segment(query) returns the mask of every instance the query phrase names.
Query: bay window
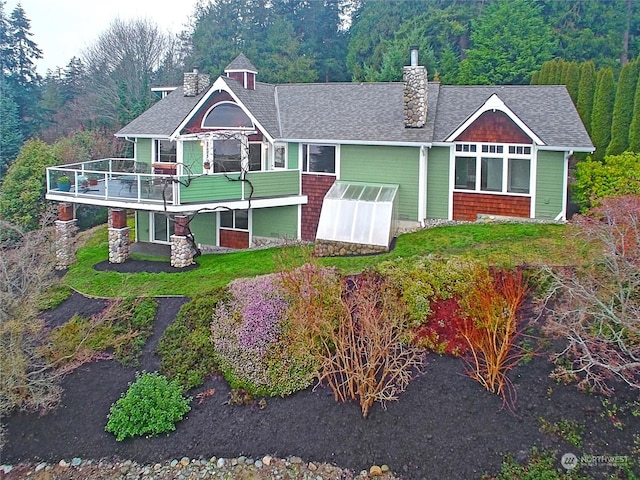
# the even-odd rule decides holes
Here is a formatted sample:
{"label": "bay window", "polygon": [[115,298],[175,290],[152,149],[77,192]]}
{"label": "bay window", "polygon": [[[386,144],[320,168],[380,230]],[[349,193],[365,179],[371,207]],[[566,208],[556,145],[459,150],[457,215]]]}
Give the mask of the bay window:
{"label": "bay window", "polygon": [[455,189],[472,191],[506,193],[525,194],[530,193],[531,151],[531,146],[523,145],[477,144],[461,144],[455,144]]}

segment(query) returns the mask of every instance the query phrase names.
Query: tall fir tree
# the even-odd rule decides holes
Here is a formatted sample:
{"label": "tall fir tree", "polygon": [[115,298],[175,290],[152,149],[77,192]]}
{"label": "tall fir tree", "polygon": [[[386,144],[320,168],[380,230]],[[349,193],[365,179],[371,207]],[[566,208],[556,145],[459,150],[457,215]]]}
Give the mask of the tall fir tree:
{"label": "tall fir tree", "polygon": [[632,118],[629,131],[629,145],[628,149],[633,152],[640,153],[640,75],[637,81],[634,99],[634,106]]}
{"label": "tall fir tree", "polygon": [[577,62],[569,62],[566,73],[565,84],[570,95],[575,105],[577,105],[578,99],[579,86],[580,78],[580,71]]}
{"label": "tall fir tree", "polygon": [[613,112],[613,107],[615,99],[615,90],[613,68],[607,67],[598,71],[592,116],[591,129],[592,127],[591,137],[596,148],[592,158],[600,161],[604,159],[609,144],[611,139],[611,128]]}
{"label": "tall fir tree", "polygon": [[592,133],[591,124],[594,99],[596,87],[596,72],[594,63],[591,61],[583,62],[580,68],[580,78],[578,92],[577,110],[588,132]]}
{"label": "tall fir tree", "polygon": [[18,106],[14,100],[10,86],[0,76],[0,184],[1,184],[11,163],[16,159],[24,140],[19,127],[20,122],[18,111]]}
{"label": "tall fir tree", "polygon": [[625,151],[629,146],[629,139],[630,129],[634,108],[634,97],[638,78],[640,62],[635,61],[625,64],[621,71],[617,86],[613,114],[611,130],[611,141],[607,149],[606,155],[617,155]]}

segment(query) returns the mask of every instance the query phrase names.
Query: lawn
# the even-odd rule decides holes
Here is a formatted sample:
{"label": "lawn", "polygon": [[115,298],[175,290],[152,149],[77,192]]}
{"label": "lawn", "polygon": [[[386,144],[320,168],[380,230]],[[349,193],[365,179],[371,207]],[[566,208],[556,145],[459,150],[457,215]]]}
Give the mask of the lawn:
{"label": "lawn", "polygon": [[[343,273],[356,273],[385,260],[435,255],[446,257],[456,256],[478,259],[489,263],[508,266],[549,264],[562,265],[579,263],[581,258],[588,258],[588,247],[581,242],[577,242],[569,225],[525,223],[502,223],[498,224],[471,224],[437,227],[400,235],[390,253],[372,256],[333,258],[320,258],[321,265],[335,266]],[[303,246],[293,246],[260,250],[251,250],[222,254],[206,254],[197,258],[198,268],[182,273],[139,273],[125,274],[95,270],[93,266],[108,259],[107,227],[101,227],[95,230],[78,252],[76,263],[70,267],[63,280],[70,287],[87,295],[103,297],[183,295],[192,296],[202,294],[224,285],[235,278],[256,276],[302,265],[308,258],[310,248]],[[166,263],[168,259],[155,259]]]}

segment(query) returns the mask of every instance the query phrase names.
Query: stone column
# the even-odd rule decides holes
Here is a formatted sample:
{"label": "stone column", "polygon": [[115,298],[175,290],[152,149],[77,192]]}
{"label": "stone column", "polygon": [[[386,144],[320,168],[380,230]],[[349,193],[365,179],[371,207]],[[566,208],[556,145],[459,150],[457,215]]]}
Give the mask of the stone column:
{"label": "stone column", "polygon": [[122,209],[111,209],[109,217],[108,239],[109,245],[109,262],[115,264],[124,263],[130,256],[130,229],[126,223],[126,211]]}
{"label": "stone column", "polygon": [[55,222],[55,226],[56,234],[55,238],[56,264],[56,269],[63,270],[75,262],[75,244],[74,240],[77,229],[77,221],[74,217],[73,205],[68,203],[60,203],[58,206],[58,218]]}
{"label": "stone column", "polygon": [[175,234],[171,236],[171,266],[178,268],[183,268],[193,264],[194,262],[195,249],[190,238],[188,238],[190,231],[188,225],[188,217],[184,216],[176,216],[174,222],[174,230]]}

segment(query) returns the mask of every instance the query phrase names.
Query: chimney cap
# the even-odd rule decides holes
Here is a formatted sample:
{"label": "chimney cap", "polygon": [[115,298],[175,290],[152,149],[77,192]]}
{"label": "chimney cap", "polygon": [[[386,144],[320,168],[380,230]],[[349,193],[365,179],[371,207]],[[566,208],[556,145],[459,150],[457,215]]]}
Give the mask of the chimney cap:
{"label": "chimney cap", "polygon": [[418,56],[419,48],[417,45],[414,45],[410,46],[410,65],[414,67],[419,65],[418,64]]}

